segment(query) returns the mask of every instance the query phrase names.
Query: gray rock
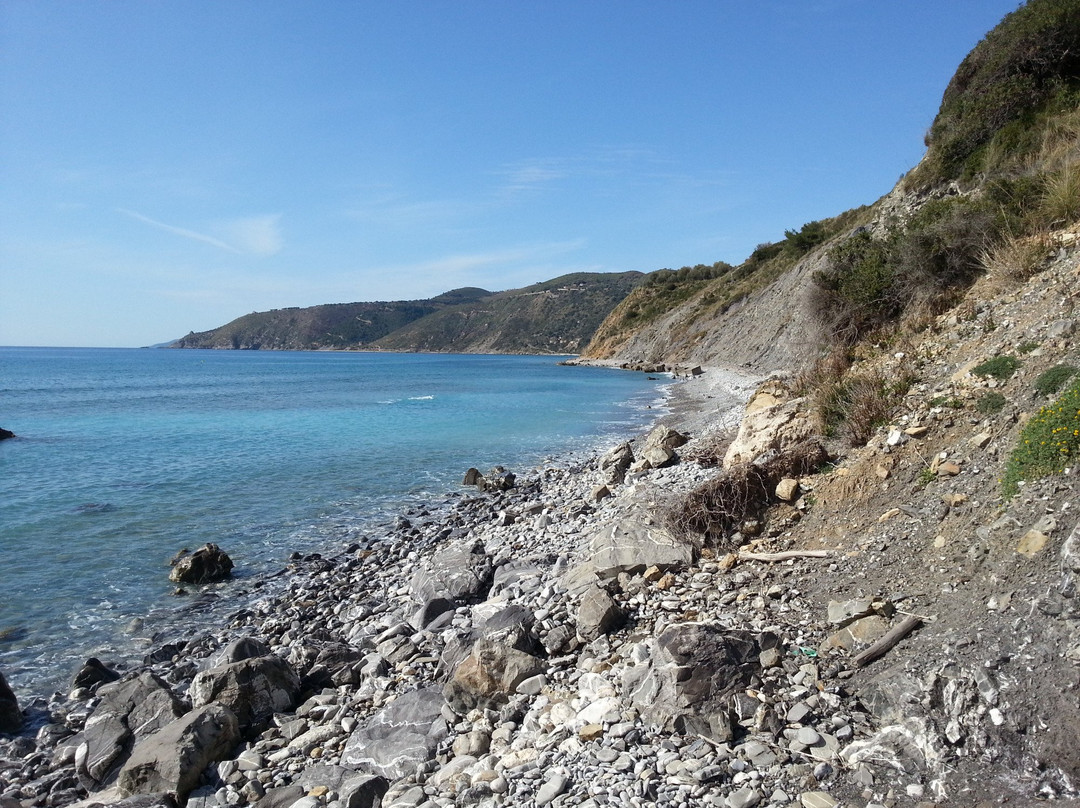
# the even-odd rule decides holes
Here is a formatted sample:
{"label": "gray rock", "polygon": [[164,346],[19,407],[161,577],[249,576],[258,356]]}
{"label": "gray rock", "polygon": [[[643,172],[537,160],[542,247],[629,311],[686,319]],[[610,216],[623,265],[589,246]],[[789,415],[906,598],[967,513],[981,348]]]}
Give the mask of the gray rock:
{"label": "gray rock", "polygon": [[752,677],[760,670],[757,661],[760,652],[753,635],[748,632],[725,629],[713,624],[689,623],[669,627],[653,640],[648,662],[628,669],[624,676],[624,691],[645,720],[668,730],[700,734],[717,741],[726,742],[733,736],[730,712],[731,697],[748,686]]}
{"label": "gray rock", "polygon": [[387,790],[389,784],[386,778],[376,775],[361,773],[343,766],[328,764],[320,764],[306,768],[297,782],[308,792],[319,786],[324,786],[339,795],[339,799],[345,808],[375,808]]}
{"label": "gray rock", "polygon": [[122,677],[120,673],[107,667],[97,658],[90,657],[72,679],[72,689],[85,688],[93,688],[98,685],[119,680]]}
{"label": "gray rock", "polygon": [[440,743],[449,733],[442,715],[443,698],[439,687],[428,687],[402,695],[371,717],[364,726],[355,730],[348,740],[341,756],[341,764],[391,780],[397,780],[416,771],[417,766],[431,759]]}
{"label": "gray rock", "polygon": [[470,602],[480,597],[490,586],[492,579],[492,561],[485,551],[483,544],[478,541],[453,545],[435,554],[413,577],[410,586],[412,596],[419,605],[438,599],[460,602]]}
{"label": "gray rock", "polygon": [[208,669],[263,656],[269,654],[270,650],[266,643],[254,637],[242,637],[230,643],[218,652],[212,655],[207,659],[207,663],[204,667]]}
{"label": "gray rock", "polygon": [[541,659],[500,642],[486,638],[477,641],[469,655],[460,662],[443,691],[447,704],[456,712],[463,715],[473,708],[493,706],[506,701],[508,695],[514,693],[521,682],[544,671],[546,666]]}
{"label": "gray rock", "polygon": [[169,574],[169,579],[175,582],[195,584],[202,584],[224,580],[231,577],[233,565],[231,558],[216,544],[209,543],[191,554],[181,554],[173,560],[172,567]]}
{"label": "gray rock", "polygon": [[93,789],[108,781],[128,755],[134,742],[151,735],[183,715],[187,708],[162,679],[147,671],[135,677],[103,685],[97,690],[100,700],[87,720],[82,731],[58,744],[54,760],[65,759],[74,748],[77,774],[85,787]]}
{"label": "gray rock", "polygon": [[634,461],[634,456],[630,442],[624,442],[600,458],[599,465],[600,469],[604,476],[605,481],[610,484],[619,484],[624,481],[626,472]]}
{"label": "gray rock", "polygon": [[590,537],[589,559],[586,565],[602,580],[615,579],[621,572],[640,573],[652,566],[662,569],[684,566],[691,562],[693,555],[692,547],[687,543],[679,540],[645,514],[635,513],[628,517],[603,526]]}
{"label": "gray rock", "polygon": [[552,774],[538,790],[535,797],[535,804],[539,806],[546,805],[550,803],[566,791],[569,784],[568,778],[559,774]]}
{"label": "gray rock", "polygon": [[604,589],[598,586],[593,586],[585,594],[578,609],[576,622],[578,635],[587,642],[595,639],[617,628],[625,619],[624,613],[609,593]]}
{"label": "gray rock", "polygon": [[194,708],[217,702],[230,709],[245,732],[260,730],[275,712],[286,712],[293,708],[300,690],[300,678],[286,660],[273,654],[253,659],[249,659],[201,672],[195,676],[189,688],[189,694]]}
{"label": "gray rock", "polygon": [[131,755],[121,770],[117,782],[118,791],[123,796],[164,792],[175,794],[178,801],[184,802],[189,792],[197,786],[203,770],[209,765],[227,757],[240,741],[240,729],[235,715],[227,708],[217,704],[210,704],[193,710],[156,733],[137,743]]}
{"label": "gray rock", "polygon": [[689,440],[687,436],[668,426],[662,424],[655,427],[648,436],[645,444],[646,450],[654,448],[659,448],[667,450],[673,450],[686,444]]}

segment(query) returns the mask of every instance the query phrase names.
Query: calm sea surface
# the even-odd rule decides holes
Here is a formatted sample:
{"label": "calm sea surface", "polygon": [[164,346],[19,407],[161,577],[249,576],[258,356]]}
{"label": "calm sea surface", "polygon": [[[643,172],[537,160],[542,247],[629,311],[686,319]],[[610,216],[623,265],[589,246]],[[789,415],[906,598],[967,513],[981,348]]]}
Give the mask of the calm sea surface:
{"label": "calm sea surface", "polygon": [[[331,549],[378,532],[402,507],[455,490],[467,468],[501,465],[522,474],[551,459],[604,446],[650,423],[664,386],[639,374],[605,369],[558,366],[556,358],[403,354],[0,348],[0,425],[19,436],[0,445],[0,668],[21,697],[65,688],[78,664],[93,654],[105,659],[139,655],[157,618],[165,625],[183,603],[167,580],[168,560],[181,548],[217,542],[233,557],[241,581],[214,590],[225,596],[245,579],[282,568],[290,553]],[[145,628],[131,632],[132,619],[149,615]]]}

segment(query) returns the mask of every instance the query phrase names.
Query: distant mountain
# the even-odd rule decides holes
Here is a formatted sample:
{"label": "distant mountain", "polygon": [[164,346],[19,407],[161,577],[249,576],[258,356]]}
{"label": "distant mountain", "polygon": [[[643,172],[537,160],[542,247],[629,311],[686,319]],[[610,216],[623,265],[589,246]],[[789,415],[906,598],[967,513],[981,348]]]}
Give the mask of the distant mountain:
{"label": "distant mountain", "polygon": [[638,272],[619,273],[575,273],[520,289],[501,292],[476,301],[448,307],[405,325],[377,341],[377,346],[386,350],[476,353],[555,354],[578,353],[589,341],[599,325],[615,306],[628,295],[644,276]]}
{"label": "distant mountain", "polygon": [[497,293],[473,287],[452,290],[431,299],[407,301],[342,303],[254,312],[210,331],[191,333],[173,343],[170,347],[257,350],[363,349],[405,351],[524,353],[576,353],[589,341],[599,324],[644,276],[638,272],[617,273],[576,273],[520,289]]}
{"label": "distant mountain", "polygon": [[297,350],[364,348],[397,329],[449,306],[474,303],[492,295],[489,291],[468,286],[426,300],[329,304],[303,308],[295,307],[248,314],[210,331],[191,333],[175,342],[172,347],[185,348]]}

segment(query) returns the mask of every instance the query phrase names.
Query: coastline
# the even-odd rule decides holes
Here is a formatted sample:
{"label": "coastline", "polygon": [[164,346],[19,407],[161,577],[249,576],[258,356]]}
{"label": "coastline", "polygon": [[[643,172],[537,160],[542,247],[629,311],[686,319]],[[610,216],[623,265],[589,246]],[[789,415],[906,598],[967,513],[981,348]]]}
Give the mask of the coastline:
{"label": "coastline", "polygon": [[[517,685],[509,695],[516,712],[529,699],[551,710],[543,695],[561,679],[574,683],[577,661],[588,645],[565,629],[581,622],[577,602],[581,595],[568,574],[588,564],[590,538],[600,529],[702,482],[711,471],[688,463],[637,473],[602,497],[595,492],[605,483],[602,456],[550,463],[511,490],[494,494],[451,493],[435,503],[406,510],[383,538],[294,559],[286,569],[249,584],[252,598],[224,618],[212,605],[204,616],[199,600],[185,608],[194,620],[223,621],[217,625],[200,625],[186,641],[158,642],[142,661],[121,671],[124,683],[153,677],[198,710],[195,680],[201,671],[215,669],[235,644],[256,642],[271,656],[286,660],[297,673],[298,689],[291,709],[279,710],[320,729],[320,752],[282,736],[278,717],[234,750],[234,754],[259,753],[259,772],[240,781],[223,763],[205,770],[197,796],[203,807],[256,801],[259,790],[284,789],[293,798],[306,770],[331,764],[348,767],[360,728],[407,694],[443,687],[456,662],[448,651],[465,634],[480,630],[492,613],[510,605],[530,611],[531,650],[550,661],[538,693],[522,693]],[[86,733],[108,701],[108,684],[99,682],[48,699],[36,698],[22,705],[28,720],[22,734],[10,742],[0,741],[0,767],[13,785],[5,792],[33,793],[40,772],[19,762],[32,734],[36,749],[55,760],[51,774],[73,770],[78,784],[58,791],[41,805],[68,805],[89,792],[95,801],[109,803],[122,798],[115,785],[116,765],[97,781],[78,748],[94,740]],[[703,375],[672,383],[655,423],[685,431],[695,444],[737,424],[745,398],[757,380],[709,368]],[[462,546],[477,547],[493,577],[486,592],[452,597],[453,607],[427,624],[415,612],[425,606],[416,591],[425,576],[439,578],[440,556]],[[405,791],[422,773],[393,778],[382,769],[388,788]],[[333,671],[318,656],[332,646],[348,663]],[[333,701],[338,708],[312,720],[311,700]],[[501,771],[532,763],[511,755]],[[639,452],[644,435],[626,436]]]}

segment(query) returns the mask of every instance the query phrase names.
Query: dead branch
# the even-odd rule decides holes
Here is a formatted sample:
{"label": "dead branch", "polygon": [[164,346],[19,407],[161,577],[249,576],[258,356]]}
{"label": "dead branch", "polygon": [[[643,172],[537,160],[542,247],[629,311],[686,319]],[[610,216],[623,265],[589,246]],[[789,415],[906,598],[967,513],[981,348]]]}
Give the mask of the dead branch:
{"label": "dead branch", "polygon": [[828,551],[822,550],[808,550],[806,551],[787,551],[767,553],[762,553],[747,551],[741,551],[737,554],[740,560],[748,560],[772,562],[784,561],[789,559],[800,558],[825,558],[829,556]]}
{"label": "dead branch", "polygon": [[861,668],[883,656],[905,637],[922,624],[922,618],[913,615],[907,617],[884,636],[852,659],[853,667]]}

